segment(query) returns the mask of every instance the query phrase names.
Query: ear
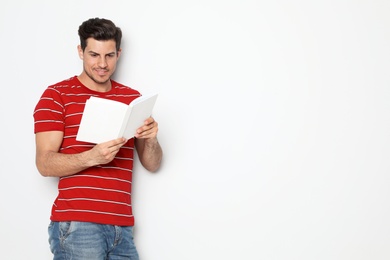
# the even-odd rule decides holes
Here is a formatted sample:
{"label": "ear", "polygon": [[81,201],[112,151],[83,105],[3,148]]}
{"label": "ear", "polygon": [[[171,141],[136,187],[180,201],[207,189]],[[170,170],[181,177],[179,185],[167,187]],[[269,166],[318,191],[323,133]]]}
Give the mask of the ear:
{"label": "ear", "polygon": [[77,48],[78,50],[78,54],[81,60],[83,60],[83,51],[80,44],[79,46],[78,44]]}
{"label": "ear", "polygon": [[117,58],[118,60],[121,54],[122,50],[122,49],[120,48],[117,52]]}

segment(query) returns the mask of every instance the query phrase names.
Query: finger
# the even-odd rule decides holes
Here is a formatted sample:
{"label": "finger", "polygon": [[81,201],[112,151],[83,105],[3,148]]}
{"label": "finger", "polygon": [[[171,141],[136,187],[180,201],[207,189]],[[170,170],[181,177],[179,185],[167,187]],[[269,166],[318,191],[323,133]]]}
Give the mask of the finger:
{"label": "finger", "polygon": [[136,138],[152,138],[156,136],[157,136],[158,128],[155,127],[153,128],[142,131],[139,133],[137,133]]}
{"label": "finger", "polygon": [[120,147],[126,143],[126,139],[122,137],[122,138],[115,139],[110,141],[107,143],[109,148],[114,147],[114,148],[116,147]]}
{"label": "finger", "polygon": [[154,119],[153,117],[150,117],[144,121],[144,125],[142,126],[147,126],[152,127],[156,125],[157,123]]}
{"label": "finger", "polygon": [[153,125],[145,125],[137,129],[137,134],[143,134],[143,133],[152,129],[153,129]]}

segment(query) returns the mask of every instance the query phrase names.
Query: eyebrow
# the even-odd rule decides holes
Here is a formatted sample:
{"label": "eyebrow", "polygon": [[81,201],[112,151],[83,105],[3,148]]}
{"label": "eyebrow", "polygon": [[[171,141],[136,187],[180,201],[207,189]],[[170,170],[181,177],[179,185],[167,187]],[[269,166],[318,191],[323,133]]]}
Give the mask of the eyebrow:
{"label": "eyebrow", "polygon": [[[88,51],[89,54],[101,55],[99,53],[92,51]],[[104,55],[114,55],[117,53],[114,51],[106,54]]]}

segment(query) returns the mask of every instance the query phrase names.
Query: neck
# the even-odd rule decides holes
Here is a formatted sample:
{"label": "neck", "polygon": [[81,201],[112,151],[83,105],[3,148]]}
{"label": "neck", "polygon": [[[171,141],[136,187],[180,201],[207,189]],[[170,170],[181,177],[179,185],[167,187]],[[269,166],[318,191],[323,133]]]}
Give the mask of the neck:
{"label": "neck", "polygon": [[107,81],[103,82],[98,82],[94,80],[90,77],[84,72],[78,76],[79,81],[85,86],[90,89],[94,91],[101,92],[107,92],[111,90],[111,81],[109,78]]}

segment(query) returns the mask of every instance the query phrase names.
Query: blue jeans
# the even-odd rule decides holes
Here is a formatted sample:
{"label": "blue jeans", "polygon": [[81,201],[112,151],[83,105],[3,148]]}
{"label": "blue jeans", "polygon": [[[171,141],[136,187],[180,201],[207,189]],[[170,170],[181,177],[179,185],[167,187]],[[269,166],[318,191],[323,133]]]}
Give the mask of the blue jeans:
{"label": "blue jeans", "polygon": [[81,260],[120,260],[124,259],[139,260],[139,257],[133,241],[133,227],[129,226],[125,227],[109,225],[105,225],[86,222],[80,222],[73,221],[69,222],[51,222],[48,229],[49,233],[49,238],[50,248],[54,256],[54,260],[64,259]]}

